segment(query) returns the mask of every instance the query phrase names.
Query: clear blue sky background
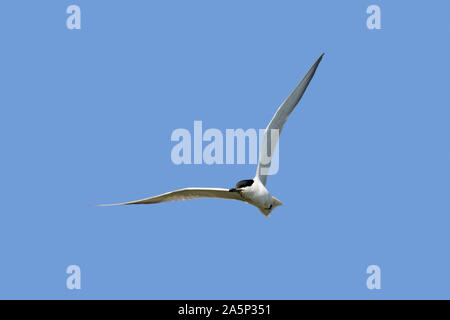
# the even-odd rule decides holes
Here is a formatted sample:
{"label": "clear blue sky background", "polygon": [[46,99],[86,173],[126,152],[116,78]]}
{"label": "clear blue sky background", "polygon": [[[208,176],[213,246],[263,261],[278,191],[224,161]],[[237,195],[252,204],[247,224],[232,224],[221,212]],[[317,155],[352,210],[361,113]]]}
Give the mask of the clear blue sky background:
{"label": "clear blue sky background", "polygon": [[[176,299],[427,298],[450,298],[449,211],[449,44],[449,1],[80,1],[6,1],[0,2],[1,157],[0,212],[0,298],[143,298]],[[280,172],[268,180],[268,188],[285,203],[267,219],[255,208],[235,201],[201,200],[150,206],[94,207],[90,204],[132,200],[187,186],[232,187],[238,180],[254,176],[255,165],[175,166],[170,159],[172,131],[177,128],[192,129],[194,120],[202,120],[204,128],[264,128],[276,109],[322,52],[325,56],[305,96],[288,121],[280,140]],[[366,28],[366,8],[371,4],[381,5],[383,30],[371,31]],[[72,3],[82,7],[82,31],[66,30],[66,9]],[[66,266],[77,263],[82,269],[82,290],[66,290]],[[373,263],[382,269],[382,290],[366,289],[366,268]]]}

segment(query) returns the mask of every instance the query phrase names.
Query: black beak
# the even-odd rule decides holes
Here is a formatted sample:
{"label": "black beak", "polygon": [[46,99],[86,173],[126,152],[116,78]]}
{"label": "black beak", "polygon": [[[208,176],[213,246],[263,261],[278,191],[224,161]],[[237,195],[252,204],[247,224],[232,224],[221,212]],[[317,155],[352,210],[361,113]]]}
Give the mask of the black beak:
{"label": "black beak", "polygon": [[238,191],[234,188],[230,189],[229,188],[229,192],[236,192]]}

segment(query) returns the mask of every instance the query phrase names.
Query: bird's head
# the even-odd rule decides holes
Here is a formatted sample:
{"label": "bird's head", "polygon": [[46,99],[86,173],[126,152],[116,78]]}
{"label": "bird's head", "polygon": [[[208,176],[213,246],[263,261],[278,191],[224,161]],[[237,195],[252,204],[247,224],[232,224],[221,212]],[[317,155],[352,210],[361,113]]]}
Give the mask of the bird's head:
{"label": "bird's head", "polygon": [[260,210],[266,217],[270,217],[271,212],[277,207],[282,205],[282,202],[276,198],[272,196],[272,204],[268,207],[270,208],[260,208]]}

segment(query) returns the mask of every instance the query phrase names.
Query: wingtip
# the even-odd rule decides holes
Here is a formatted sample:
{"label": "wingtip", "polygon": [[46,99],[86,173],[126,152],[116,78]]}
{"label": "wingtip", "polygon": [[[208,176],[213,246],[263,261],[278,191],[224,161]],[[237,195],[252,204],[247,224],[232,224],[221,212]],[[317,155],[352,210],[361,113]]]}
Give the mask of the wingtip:
{"label": "wingtip", "polygon": [[322,59],[325,54],[326,53],[322,53],[320,57],[318,58],[317,63],[319,63]]}
{"label": "wingtip", "polygon": [[107,207],[114,206],[123,205],[120,203],[118,204],[96,204],[91,206],[100,207]]}

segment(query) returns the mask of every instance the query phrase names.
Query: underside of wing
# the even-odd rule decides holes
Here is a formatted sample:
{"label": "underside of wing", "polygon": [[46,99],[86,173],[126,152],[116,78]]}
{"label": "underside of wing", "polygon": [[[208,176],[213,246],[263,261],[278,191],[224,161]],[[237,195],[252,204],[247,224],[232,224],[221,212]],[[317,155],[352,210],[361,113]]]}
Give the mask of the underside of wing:
{"label": "underside of wing", "polygon": [[204,198],[214,198],[234,200],[239,200],[244,201],[240,194],[235,192],[231,192],[227,189],[219,188],[183,188],[185,189],[176,190],[152,197],[147,198],[139,200],[121,203],[113,204],[105,204],[99,206],[129,205],[138,204],[154,204],[163,202],[167,202],[187,200],[197,199]]}
{"label": "underside of wing", "polygon": [[283,103],[279,107],[266,129],[259,156],[259,160],[256,175],[265,186],[267,181],[267,176],[269,172],[272,158],[272,154],[276,147],[279,139],[279,136],[288,117],[294,109],[300,100],[314,75],[317,68],[322,59],[323,53],[310,69],[297,86]]}

